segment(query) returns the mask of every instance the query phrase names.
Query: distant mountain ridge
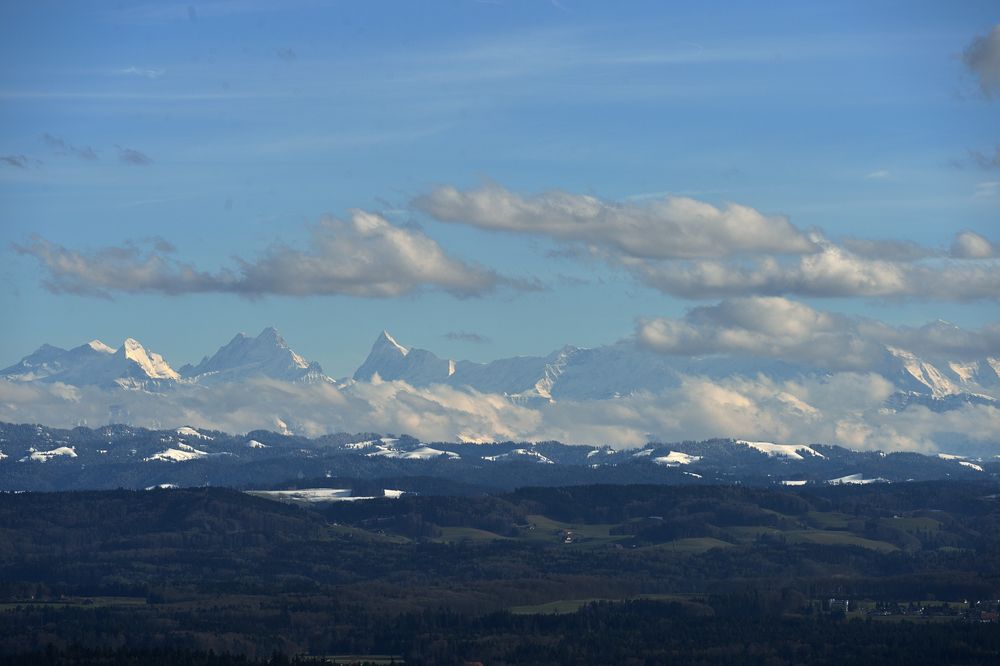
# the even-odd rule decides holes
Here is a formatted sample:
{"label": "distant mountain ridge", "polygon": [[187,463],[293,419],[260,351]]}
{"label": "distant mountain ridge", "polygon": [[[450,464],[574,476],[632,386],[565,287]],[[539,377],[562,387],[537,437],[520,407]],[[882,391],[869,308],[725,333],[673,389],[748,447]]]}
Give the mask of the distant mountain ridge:
{"label": "distant mountain ridge", "polygon": [[150,429],[123,425],[62,429],[0,422],[0,491],[176,486],[275,484],[303,478],[305,483],[325,485],[327,478],[435,477],[477,486],[509,489],[530,485],[572,485],[602,483],[745,484],[779,486],[891,483],[941,479],[988,480],[1000,478],[1000,456],[925,455],[909,452],[856,451],[838,446],[723,439],[669,443],[652,442],[641,448],[625,449],[545,442],[426,442],[407,436],[338,433],[312,438],[261,430],[236,435],[200,428]]}
{"label": "distant mountain ridge", "polygon": [[[518,404],[570,400],[612,399],[641,392],[655,393],[679,387],[686,377],[724,378],[734,376],[763,376],[779,381],[826,373],[806,364],[776,360],[723,355],[692,357],[665,355],[643,348],[630,339],[592,349],[566,346],[545,356],[519,356],[481,363],[443,358],[431,351],[404,346],[385,330],[378,335],[368,355],[350,379],[336,380],[324,374],[321,365],[294,352],[276,329],[268,327],[254,338],[241,333],[195,365],[185,365],[175,371],[165,359],[130,337],[116,350],[97,340],[66,350],[46,344],[1,372],[0,377],[13,382],[59,382],[75,386],[97,386],[113,389],[167,390],[175,385],[236,383],[257,378],[296,383],[328,383],[340,386],[375,380],[402,381],[417,388],[440,384],[490,394],[499,394]],[[886,346],[880,361],[868,371],[882,375],[898,389],[885,406],[896,409],[919,403],[939,412],[968,404],[996,404],[1000,381],[1000,358],[990,357],[973,361],[930,361],[905,350]]]}

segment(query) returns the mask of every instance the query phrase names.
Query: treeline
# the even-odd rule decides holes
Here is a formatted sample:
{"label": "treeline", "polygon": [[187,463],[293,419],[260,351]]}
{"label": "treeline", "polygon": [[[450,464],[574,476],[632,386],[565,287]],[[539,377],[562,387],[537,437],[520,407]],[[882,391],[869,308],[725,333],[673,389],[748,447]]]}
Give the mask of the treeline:
{"label": "treeline", "polygon": [[[370,624],[364,615],[357,620],[370,631],[370,640],[351,641],[335,638],[339,630],[331,627],[331,638],[317,647],[316,655],[359,654],[358,663],[365,663],[363,655],[377,653],[356,651],[375,643],[400,647],[399,654],[407,664],[462,664],[473,660],[494,665],[521,664],[755,664],[774,666],[797,664],[993,664],[1000,655],[1000,635],[995,626],[973,623],[913,623],[909,622],[839,621],[826,616],[777,620],[745,615],[698,617],[678,603],[649,601],[593,602],[575,613],[556,615],[517,615],[505,612],[474,616],[441,610],[402,615]],[[200,666],[315,664],[319,658],[272,652],[270,656],[249,657],[218,652],[214,649],[121,647],[100,649],[50,645],[41,650],[0,657],[0,664],[62,664],[127,665],[189,664]]]}

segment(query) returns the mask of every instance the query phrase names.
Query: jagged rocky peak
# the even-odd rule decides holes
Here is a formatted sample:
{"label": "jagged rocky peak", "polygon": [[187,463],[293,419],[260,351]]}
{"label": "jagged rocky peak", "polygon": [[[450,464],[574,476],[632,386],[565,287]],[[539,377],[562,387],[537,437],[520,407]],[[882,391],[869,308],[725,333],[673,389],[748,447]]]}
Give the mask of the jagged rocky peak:
{"label": "jagged rocky peak", "polygon": [[421,386],[445,381],[455,373],[455,365],[451,360],[441,358],[427,350],[405,347],[395,340],[388,332],[383,330],[376,339],[367,358],[354,374],[353,378],[358,381],[369,381],[377,374],[383,380],[402,379],[415,386]]}
{"label": "jagged rocky peak", "polygon": [[210,357],[206,357],[196,366],[185,366],[182,370],[183,376],[198,382],[211,382],[240,380],[255,377],[265,377],[288,381],[317,381],[325,379],[320,364],[309,361],[293,351],[275,328],[269,326],[254,338],[240,333]]}
{"label": "jagged rocky peak", "polygon": [[410,350],[400,344],[385,330],[383,330],[376,340],[373,346],[372,351],[380,350],[384,349],[389,351],[398,353],[403,356],[407,356]]}

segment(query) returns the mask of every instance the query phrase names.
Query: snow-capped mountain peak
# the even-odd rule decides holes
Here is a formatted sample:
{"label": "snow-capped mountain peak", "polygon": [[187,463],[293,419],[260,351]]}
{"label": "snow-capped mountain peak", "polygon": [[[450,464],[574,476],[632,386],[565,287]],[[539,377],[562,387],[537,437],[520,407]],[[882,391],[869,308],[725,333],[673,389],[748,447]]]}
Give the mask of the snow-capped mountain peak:
{"label": "snow-capped mountain peak", "polygon": [[403,356],[407,356],[410,350],[397,342],[386,330],[383,330],[377,339],[375,345],[385,347],[389,349],[394,350]]}
{"label": "snow-capped mountain peak", "polygon": [[95,351],[108,354],[113,354],[116,350],[97,339],[94,339],[87,343],[86,342],[86,346]]}
{"label": "snow-capped mountain peak", "polygon": [[200,383],[241,380],[256,377],[264,377],[286,381],[326,381],[322,369],[316,362],[310,362],[292,350],[275,328],[269,327],[262,330],[258,336],[252,337],[240,333],[210,357],[206,357],[196,366],[183,366],[180,373],[185,377]]}
{"label": "snow-capped mountain peak", "polygon": [[135,338],[127,338],[120,349],[116,353],[137,365],[147,379],[166,379],[175,380],[181,376],[169,366],[162,356],[154,352],[148,352]]}

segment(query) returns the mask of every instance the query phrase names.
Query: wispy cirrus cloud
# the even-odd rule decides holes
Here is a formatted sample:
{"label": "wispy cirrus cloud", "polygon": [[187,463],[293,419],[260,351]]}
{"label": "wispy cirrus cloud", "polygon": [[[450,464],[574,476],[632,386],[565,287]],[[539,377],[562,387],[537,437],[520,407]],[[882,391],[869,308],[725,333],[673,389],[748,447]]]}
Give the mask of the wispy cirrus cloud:
{"label": "wispy cirrus cloud", "polygon": [[42,141],[51,149],[58,154],[63,155],[73,155],[86,161],[94,161],[98,160],[98,154],[90,145],[78,146],[74,145],[59,137],[47,132],[41,135]]}
{"label": "wispy cirrus cloud", "polygon": [[134,66],[114,70],[114,74],[125,76],[133,76],[153,80],[160,78],[166,73],[166,69],[146,68],[142,68]]}
{"label": "wispy cirrus cloud", "polygon": [[977,77],[979,86],[983,94],[987,97],[992,97],[1000,94],[1000,23],[991,29],[987,34],[975,37],[965,50],[962,56],[963,61],[972,74]]}
{"label": "wispy cirrus cloud", "polygon": [[438,289],[460,297],[479,296],[502,286],[518,289],[538,288],[533,282],[508,278],[448,255],[438,243],[419,230],[395,226],[377,214],[354,210],[347,221],[328,216],[312,227],[306,248],[298,248],[279,243],[272,244],[253,260],[236,258],[237,267],[208,272],[174,257],[173,246],[160,239],[152,246],[131,243],[94,250],[73,250],[36,236],[27,244],[14,246],[18,253],[35,258],[45,270],[44,285],[52,292],[109,297],[115,293],[159,293],[173,295],[192,293],[231,293],[253,298],[271,295],[299,296],[340,295],[380,298],[398,297],[426,289]]}
{"label": "wispy cirrus cloud", "polygon": [[997,145],[992,155],[978,150],[969,150],[969,157],[973,164],[984,170],[1000,169],[1000,145]]}
{"label": "wispy cirrus cloud", "polygon": [[126,147],[116,146],[118,150],[118,156],[120,161],[131,166],[150,166],[154,161],[146,154],[138,150]]}
{"label": "wispy cirrus cloud", "polygon": [[0,161],[9,166],[20,169],[27,169],[32,161],[25,154],[9,154],[7,155],[0,156]]}
{"label": "wispy cirrus cloud", "polygon": [[479,333],[466,331],[454,331],[445,333],[443,337],[452,341],[467,342],[478,344],[484,344],[490,342],[490,338]]}

